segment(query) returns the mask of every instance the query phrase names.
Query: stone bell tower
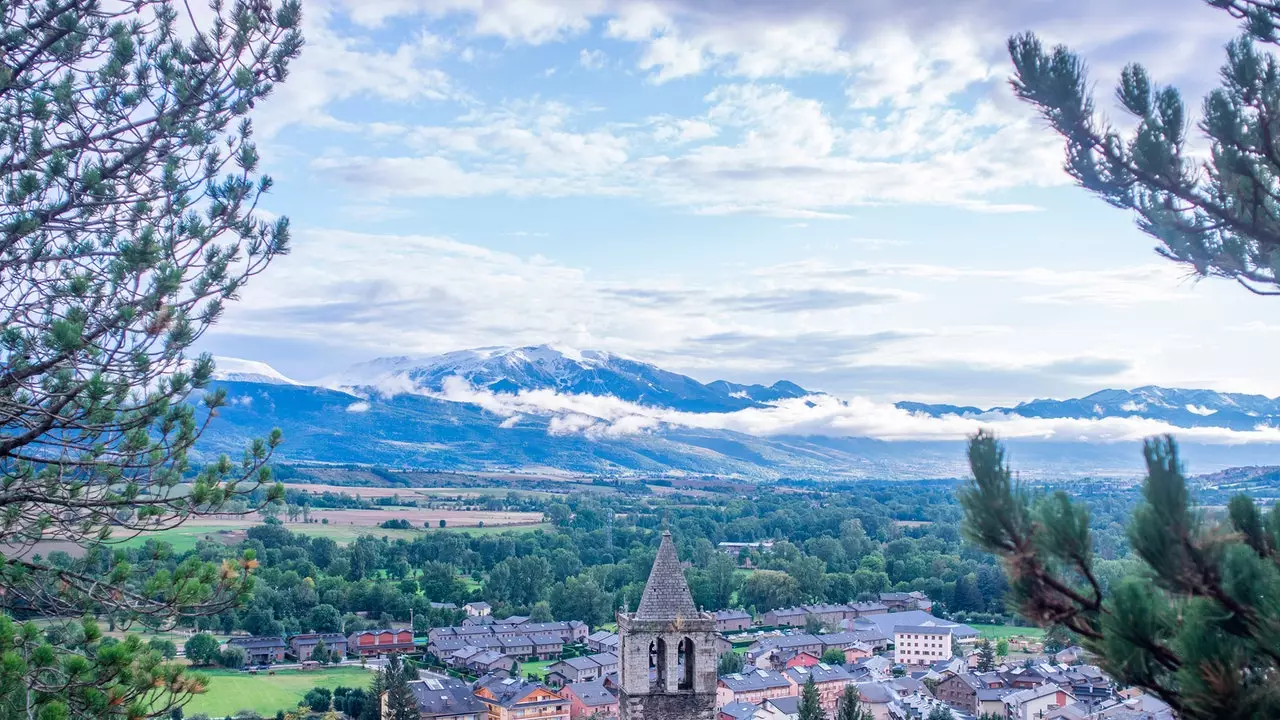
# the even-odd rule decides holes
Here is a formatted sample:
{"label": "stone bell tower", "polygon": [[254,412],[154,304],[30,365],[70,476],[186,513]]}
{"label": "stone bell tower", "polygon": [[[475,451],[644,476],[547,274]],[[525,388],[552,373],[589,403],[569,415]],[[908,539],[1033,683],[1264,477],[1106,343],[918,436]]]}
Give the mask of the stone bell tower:
{"label": "stone bell tower", "polygon": [[717,678],[716,630],[714,616],[700,611],[695,607],[669,531],[665,531],[637,612],[617,614],[620,668],[620,720],[712,720],[715,716],[715,701]]}

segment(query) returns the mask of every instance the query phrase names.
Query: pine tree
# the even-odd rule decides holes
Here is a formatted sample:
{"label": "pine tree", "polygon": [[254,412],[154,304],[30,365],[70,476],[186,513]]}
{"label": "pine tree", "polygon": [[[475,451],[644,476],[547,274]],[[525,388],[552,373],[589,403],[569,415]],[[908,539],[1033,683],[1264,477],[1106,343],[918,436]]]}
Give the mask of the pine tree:
{"label": "pine tree", "polygon": [[995,649],[989,639],[983,638],[978,645],[978,657],[977,670],[980,672],[989,672],[995,669],[996,663],[996,654]]}
{"label": "pine tree", "polygon": [[1172,438],[1149,439],[1143,447],[1148,472],[1127,533],[1134,553],[1148,566],[1143,576],[1126,578],[1105,591],[1095,572],[1088,510],[1061,491],[1040,497],[1015,480],[1004,462],[1004,450],[991,434],[980,432],[968,444],[972,478],[959,496],[966,515],[965,533],[973,542],[1001,557],[1021,614],[1046,626],[1060,625],[1071,631],[1118,682],[1146,689],[1170,704],[1181,719],[1280,717],[1280,698],[1275,681],[1280,659],[1280,505],[1265,513],[1246,495],[1232,498],[1223,524],[1211,522],[1192,500]]}
{"label": "pine tree", "polygon": [[825,715],[820,703],[820,697],[812,674],[810,674],[802,688],[798,711],[798,720],[825,720]]}
{"label": "pine tree", "polygon": [[1274,56],[1259,47],[1280,43],[1280,4],[1262,0],[1207,0],[1209,4],[1242,19],[1245,33],[1226,47],[1227,60],[1222,70],[1223,85],[1206,96],[1199,129],[1209,140],[1209,151],[1201,161],[1187,149],[1187,113],[1178,90],[1155,85],[1142,65],[1132,64],[1123,69],[1116,93],[1123,107],[1136,121],[1136,129],[1126,138],[1096,112],[1083,60],[1061,45],[1046,52],[1037,36],[1029,33],[1011,37],[1008,43],[1016,74],[1012,84],[1016,95],[1033,104],[1066,142],[1066,170],[1081,185],[1114,206],[1136,211],[1139,228],[1160,241],[1159,254],[1188,267],[1201,277],[1225,277],[1258,294],[1280,295],[1280,197],[1276,190],[1280,177],[1280,145],[1275,135],[1278,110],[1274,98],[1280,90],[1280,73]]}
{"label": "pine tree", "polygon": [[386,720],[418,720],[419,714],[416,700],[409,686],[410,672],[406,667],[399,655],[392,654],[389,659],[387,665],[383,671],[383,682],[386,694]]}
{"label": "pine tree", "polygon": [[[168,0],[0,2],[0,289],[0,543],[21,549],[44,539],[71,542],[84,550],[81,558],[58,568],[29,552],[0,564],[0,606],[53,617],[104,616],[125,627],[137,619],[162,629],[181,619],[218,613],[243,599],[255,564],[251,553],[217,567],[195,558],[176,564],[166,552],[139,556],[134,564],[98,541],[118,541],[221,509],[228,501],[259,489],[279,497],[266,468],[279,434],[252,443],[238,462],[223,458],[197,470],[187,455],[225,398],[219,390],[204,394],[199,405],[187,399],[212,381],[213,360],[189,350],[249,279],[288,248],[288,221],[259,221],[253,210],[272,182],[260,174],[247,113],[280,82],[302,46],[298,0],[219,0],[208,10],[204,27]],[[95,631],[76,647],[56,646],[6,621],[0,631],[7,676],[31,691],[31,715],[90,717],[161,715],[203,687],[172,664],[154,661],[154,650],[128,642],[106,648]]]}
{"label": "pine tree", "polygon": [[954,714],[948,709],[940,705],[935,705],[926,717],[926,720],[954,720]]}
{"label": "pine tree", "polygon": [[859,693],[856,685],[848,684],[838,700],[837,711],[835,720],[874,720],[872,713],[867,709],[861,707]]}

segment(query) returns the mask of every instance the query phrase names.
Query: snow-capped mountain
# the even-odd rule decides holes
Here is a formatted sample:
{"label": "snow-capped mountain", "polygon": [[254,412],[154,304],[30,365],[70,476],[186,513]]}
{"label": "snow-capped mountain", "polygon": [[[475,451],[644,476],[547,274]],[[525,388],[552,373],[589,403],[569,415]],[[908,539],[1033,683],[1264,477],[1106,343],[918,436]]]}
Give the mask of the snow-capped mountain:
{"label": "snow-capped mountain", "polygon": [[[197,447],[203,453],[237,452],[247,441],[280,427],[286,440],[279,457],[286,462],[348,463],[448,470],[549,468],[592,473],[699,473],[750,477],[897,478],[965,476],[964,435],[981,425],[1024,429],[1007,442],[1017,468],[1028,477],[1126,476],[1142,471],[1137,437],[1183,428],[1183,453],[1196,473],[1241,465],[1280,465],[1280,401],[1258,396],[1148,386],[1129,390],[1103,390],[1078,399],[1028,401],[1015,406],[988,408],[903,402],[893,406],[861,399],[839,400],[782,380],[765,387],[721,380],[705,383],[640,361],[605,352],[544,346],[485,348],[425,357],[386,357],[355,365],[337,376],[311,384],[297,383],[264,363],[219,357],[217,377],[231,399]],[[483,392],[455,393],[457,377]],[[951,416],[980,419],[958,425]],[[1255,439],[1237,443],[1236,430]]]}
{"label": "snow-capped mountain", "polygon": [[1033,418],[1083,418],[1140,417],[1164,421],[1179,427],[1219,427],[1245,431],[1261,426],[1280,426],[1280,400],[1258,395],[1224,393],[1210,390],[1166,388],[1155,386],[1144,386],[1129,390],[1109,389],[1096,392],[1081,398],[1061,400],[1051,399],[1036,399],[1010,407],[994,407],[984,410],[976,407],[899,402],[896,407],[937,417],[949,415],[978,416],[989,413],[998,413]]}
{"label": "snow-capped mountain", "polygon": [[213,376],[215,380],[269,384],[296,385],[301,384],[284,375],[266,363],[244,359],[218,356],[214,358],[215,368]]}
{"label": "snow-capped mountain", "polygon": [[613,353],[590,350],[581,351],[548,345],[512,348],[480,348],[424,357],[407,356],[380,358],[353,366],[339,375],[325,379],[321,384],[334,389],[363,391],[376,390],[386,394],[409,392],[442,393],[449,378],[460,377],[475,387],[497,393],[515,393],[532,390],[549,390],[569,394],[606,396],[638,404],[694,412],[724,412],[760,406],[780,399],[802,397],[813,393],[785,380],[768,387],[716,381],[704,385],[692,378]]}

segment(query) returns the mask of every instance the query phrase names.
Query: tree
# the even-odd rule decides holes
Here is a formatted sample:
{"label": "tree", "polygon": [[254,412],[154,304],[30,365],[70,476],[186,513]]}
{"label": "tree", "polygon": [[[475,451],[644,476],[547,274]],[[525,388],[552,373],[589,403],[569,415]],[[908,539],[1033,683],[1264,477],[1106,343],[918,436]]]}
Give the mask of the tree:
{"label": "tree", "polygon": [[206,633],[198,633],[184,643],[184,655],[192,664],[201,665],[211,665],[218,662],[221,652],[221,646],[213,635]]}
{"label": "tree", "polygon": [[1016,95],[1033,104],[1066,142],[1066,170],[1079,184],[1115,206],[1136,211],[1139,227],[1162,243],[1157,252],[1203,276],[1231,278],[1255,294],[1280,294],[1275,258],[1280,249],[1280,199],[1275,186],[1280,177],[1280,147],[1274,134],[1280,110],[1272,99],[1280,89],[1275,57],[1257,47],[1279,43],[1280,4],[1262,0],[1208,0],[1210,4],[1244,20],[1245,35],[1227,45],[1227,59],[1222,71],[1223,85],[1206,96],[1199,130],[1210,140],[1206,160],[1197,160],[1187,149],[1187,112],[1176,88],[1155,86],[1144,67],[1132,63],[1122,70],[1116,93],[1125,110],[1135,118],[1137,127],[1127,139],[1096,113],[1082,60],[1062,45],[1047,53],[1037,37],[1029,33],[1011,37],[1008,43],[1016,74],[1012,84]]}
{"label": "tree", "polygon": [[588,576],[570,577],[563,583],[556,585],[551,592],[550,603],[554,616],[562,620],[578,619],[592,627],[597,627],[610,619],[612,610],[612,595],[600,588],[598,584]]}
{"label": "tree", "polygon": [[316,686],[307,691],[304,696],[302,704],[308,707],[315,712],[326,712],[331,709],[333,693],[330,689]]}
{"label": "tree", "polygon": [[161,638],[151,638],[147,643],[148,648],[156,651],[165,659],[170,660],[176,657],[177,651],[176,645],[172,641]]}
{"label": "tree", "polygon": [[1072,644],[1072,639],[1068,631],[1060,625],[1055,624],[1047,628],[1043,644],[1045,651],[1049,653],[1056,653],[1068,647]]}
{"label": "tree", "polygon": [[1003,658],[1008,656],[1009,652],[1009,645],[1008,640],[1004,638],[1000,638],[996,644],[996,653],[998,657]]}
{"label": "tree", "polygon": [[382,709],[382,697],[386,690],[385,669],[376,673],[359,711],[358,720],[383,720]]}
{"label": "tree", "polygon": [[954,717],[951,711],[947,708],[941,705],[935,705],[926,717],[926,720],[954,720]]}
{"label": "tree", "polygon": [[980,672],[990,672],[995,669],[996,663],[996,653],[992,644],[989,639],[983,638],[978,645],[978,661],[976,669]]}
{"label": "tree", "polygon": [[1280,701],[1273,682],[1280,657],[1280,640],[1276,630],[1278,614],[1270,599],[1280,597],[1280,506],[1263,513],[1247,495],[1232,498],[1222,524],[1211,522],[1192,500],[1172,438],[1149,439],[1142,448],[1148,471],[1142,485],[1142,499],[1133,512],[1127,535],[1134,554],[1145,564],[1142,575],[1124,578],[1104,589],[1095,570],[1088,508],[1072,500],[1064,491],[1038,497],[1014,478],[1004,462],[1004,450],[991,434],[981,431],[968,443],[972,477],[958,496],[965,512],[965,533],[974,543],[1002,558],[1020,614],[1045,626],[1060,625],[1070,630],[1118,682],[1146,689],[1170,704],[1179,717],[1195,720],[1228,717],[1280,717]]}
{"label": "tree", "polygon": [[313,648],[308,659],[324,664],[328,664],[330,656],[328,649],[323,640],[319,640]]}
{"label": "tree", "polygon": [[825,720],[825,714],[820,704],[820,697],[813,676],[809,674],[801,690],[800,700],[798,708],[798,720]]}
{"label": "tree", "polygon": [[843,665],[845,662],[845,656],[843,651],[835,647],[831,647],[824,651],[820,660],[823,663],[833,665]]}
{"label": "tree", "polygon": [[312,608],[307,617],[307,625],[315,632],[325,633],[342,631],[342,619],[338,610],[332,605],[325,603]]}
{"label": "tree", "polygon": [[393,653],[389,659],[386,667],[382,670],[386,699],[387,720],[418,720],[419,715],[415,698],[408,684],[410,677],[400,656]]}
{"label": "tree", "polygon": [[742,655],[732,651],[723,653],[719,656],[717,664],[717,674],[721,676],[731,674],[741,673],[745,667],[745,661]]}
{"label": "tree", "polygon": [[247,659],[247,653],[243,648],[236,646],[226,646],[217,656],[217,663],[225,668],[232,669],[239,669],[245,666]]}
{"label": "tree", "polygon": [[844,690],[838,700],[837,709],[835,720],[874,720],[872,713],[867,709],[861,707],[859,692],[855,684],[850,683],[846,685]]}
{"label": "tree", "polygon": [[[43,539],[71,542],[86,552],[63,567],[29,554],[11,555],[0,569],[0,592],[5,606],[47,616],[77,617],[87,613],[157,627],[231,607],[245,595],[254,563],[251,553],[218,567],[194,557],[176,565],[165,551],[130,559],[99,543],[178,525],[190,517],[220,511],[229,500],[271,486],[267,463],[280,435],[251,443],[240,462],[223,458],[194,469],[188,454],[226,396],[212,388],[213,359],[188,351],[250,278],[288,248],[288,220],[264,222],[253,215],[258,200],[272,185],[260,175],[247,114],[283,77],[302,46],[298,0],[235,0],[212,7],[203,26],[164,0],[111,3],[73,0],[61,3],[0,4],[0,56],[0,187],[0,288],[0,507],[5,517],[0,542],[21,549]],[[0,647],[15,654],[6,672],[32,692],[30,714],[82,717],[163,714],[202,687],[164,663],[153,663],[145,643],[118,643],[104,658],[98,636],[91,647]],[[191,393],[208,390],[196,405]]]}

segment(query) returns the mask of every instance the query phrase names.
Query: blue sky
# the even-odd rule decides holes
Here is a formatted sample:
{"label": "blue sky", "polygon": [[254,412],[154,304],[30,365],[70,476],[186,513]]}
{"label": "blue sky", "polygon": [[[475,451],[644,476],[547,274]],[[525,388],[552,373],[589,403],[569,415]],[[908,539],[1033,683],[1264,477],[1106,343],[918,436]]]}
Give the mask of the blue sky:
{"label": "blue sky", "polygon": [[703,379],[790,380],[839,395],[991,403],[1156,383],[1280,395],[1266,359],[1280,350],[1278,306],[1222,281],[1196,282],[1157,256],[1129,217],[1072,186],[1060,169],[1061,143],[1009,92],[1005,37],[1029,28],[1088,57],[1104,104],[1120,67],[1130,59],[1145,62],[1158,80],[1183,87],[1193,108],[1212,83],[1235,22],[1197,0],[1137,0],[1118,8],[1103,0],[897,3],[812,0],[321,0],[305,3],[308,45],[287,81],[255,116],[259,145],[277,187],[265,207],[294,223],[295,249],[255,280],[203,345],[217,354],[266,361],[294,378],[315,378],[378,355],[435,353],[475,346],[551,343],[619,352]]}

